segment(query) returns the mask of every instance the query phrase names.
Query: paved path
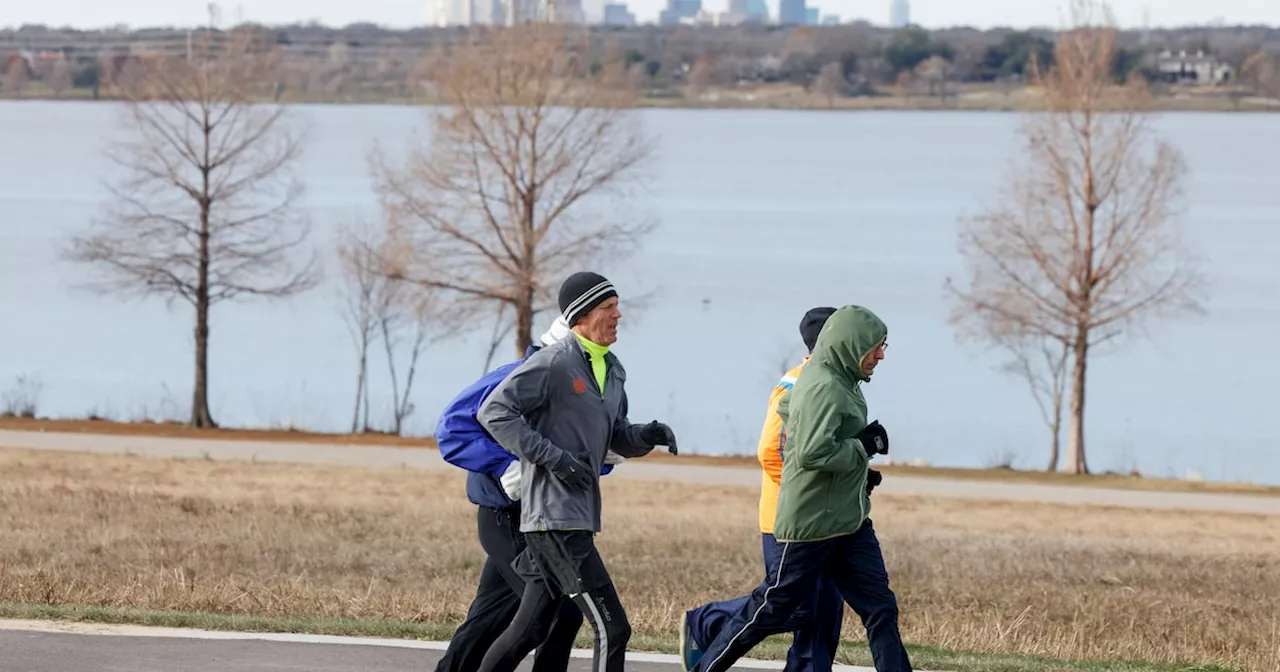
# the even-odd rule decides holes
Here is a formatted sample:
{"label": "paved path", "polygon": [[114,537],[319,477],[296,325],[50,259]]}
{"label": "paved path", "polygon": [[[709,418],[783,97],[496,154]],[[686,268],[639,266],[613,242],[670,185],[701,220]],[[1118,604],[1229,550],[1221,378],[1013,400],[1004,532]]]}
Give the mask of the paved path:
{"label": "paved path", "polygon": [[[0,448],[6,447],[229,460],[242,460],[434,469],[452,469],[435,450],[357,445],[272,442],[42,432],[0,431]],[[927,477],[888,476],[877,491],[889,494],[921,495],[942,497],[1083,504],[1162,509],[1180,509],[1280,515],[1280,497],[1206,493],[1157,492],[1110,488],[960,480]],[[756,469],[695,464],[680,465],[677,461],[647,462],[642,458],[625,462],[610,477],[758,487],[760,475]]]}
{"label": "paved path", "polygon": [[[255,633],[216,632],[186,629],[28,621],[0,621],[0,672],[257,672],[278,671],[301,672],[430,672],[443,653],[446,643],[410,640]],[[676,656],[654,654],[628,653],[627,672],[681,672]],[[763,669],[782,670],[782,661],[743,660],[734,670]],[[568,672],[590,672],[590,651],[576,650]],[[840,672],[874,672],[869,668],[836,666]],[[529,659],[519,669],[526,672],[531,668]]]}

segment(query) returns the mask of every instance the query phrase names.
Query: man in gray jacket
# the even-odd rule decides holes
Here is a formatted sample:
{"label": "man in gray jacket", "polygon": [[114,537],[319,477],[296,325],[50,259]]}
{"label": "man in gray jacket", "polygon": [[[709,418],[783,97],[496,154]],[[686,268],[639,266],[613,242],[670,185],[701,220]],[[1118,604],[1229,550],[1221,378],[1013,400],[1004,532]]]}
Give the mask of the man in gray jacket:
{"label": "man in gray jacket", "polygon": [[564,600],[573,600],[595,633],[594,672],[623,672],[630,627],[612,581],[594,545],[594,534],[601,530],[600,470],[608,449],[626,458],[645,456],[658,444],[678,453],[673,431],[664,423],[631,424],[628,419],[624,368],[608,348],[617,340],[618,298],[612,283],[596,273],[582,272],[569,276],[559,291],[559,307],[573,334],[531,355],[493,390],[479,410],[478,420],[501,446],[521,458],[521,529],[527,544],[514,566],[527,581],[516,616],[485,654],[480,672],[514,672],[522,660],[545,639]]}

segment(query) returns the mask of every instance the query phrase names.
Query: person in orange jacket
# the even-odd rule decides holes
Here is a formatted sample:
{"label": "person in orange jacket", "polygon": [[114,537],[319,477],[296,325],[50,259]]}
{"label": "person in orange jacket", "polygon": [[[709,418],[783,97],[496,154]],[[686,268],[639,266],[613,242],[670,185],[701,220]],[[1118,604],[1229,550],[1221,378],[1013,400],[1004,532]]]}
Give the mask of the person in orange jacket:
{"label": "person in orange jacket", "polygon": [[[831,672],[839,641],[844,611],[844,601],[835,584],[823,578],[812,601],[794,613],[792,620],[796,628],[785,668],[786,672]],[[757,450],[757,457],[762,469],[762,484],[759,505],[759,521],[766,572],[771,575],[778,560],[776,543],[773,532],[785,447],[786,435],[783,421],[777,412],[779,401],[787,394],[809,360],[807,354],[800,364],[789,370],[772,390]],[[724,622],[741,608],[747,597],[723,602],[715,602],[684,612],[681,621],[681,659],[686,672],[697,664],[701,651],[710,644]],[[810,354],[827,319],[837,309],[829,307],[819,307],[806,312],[800,323],[800,333]]]}

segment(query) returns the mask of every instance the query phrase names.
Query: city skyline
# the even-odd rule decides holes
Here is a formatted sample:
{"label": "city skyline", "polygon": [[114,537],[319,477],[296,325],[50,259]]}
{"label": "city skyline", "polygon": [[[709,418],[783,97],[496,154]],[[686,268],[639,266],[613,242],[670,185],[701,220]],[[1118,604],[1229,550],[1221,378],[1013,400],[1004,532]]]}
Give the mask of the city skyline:
{"label": "city skyline", "polygon": [[[46,0],[40,3],[23,3],[6,11],[1,28],[16,28],[25,24],[92,29],[124,24],[132,28],[197,26],[207,23],[207,3],[202,0],[122,0],[108,4],[90,0]],[[221,2],[223,23],[249,21],[273,25],[314,22],[336,27],[357,23],[373,23],[389,28],[407,28],[431,25],[437,1],[371,0],[353,5],[333,0],[263,0],[238,2]],[[970,0],[963,4],[948,0],[911,0],[910,13],[911,22],[932,29],[959,26],[975,27],[1054,28],[1064,25],[1067,0],[1028,2],[1024,0]],[[1254,0],[1222,0],[1208,5],[1187,0],[1115,0],[1109,3],[1121,28],[1138,28],[1148,22],[1154,28],[1221,23],[1280,26],[1280,3],[1259,3]],[[820,0],[806,3],[820,8],[822,13],[838,15],[842,21],[865,20],[878,25],[889,25],[891,2],[887,0]],[[667,0],[630,0],[627,4],[637,23],[655,23]],[[703,5],[707,12],[727,12],[730,0],[713,0]],[[776,20],[779,9],[778,0],[768,2],[770,18]]]}

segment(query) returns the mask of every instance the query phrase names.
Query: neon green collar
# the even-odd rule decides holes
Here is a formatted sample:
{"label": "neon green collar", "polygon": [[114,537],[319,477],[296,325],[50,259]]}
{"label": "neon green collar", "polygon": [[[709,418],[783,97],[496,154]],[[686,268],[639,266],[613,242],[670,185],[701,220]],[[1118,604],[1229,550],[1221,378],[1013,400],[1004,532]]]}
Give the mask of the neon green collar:
{"label": "neon green collar", "polygon": [[605,356],[609,350],[608,346],[601,345],[592,341],[575,331],[574,334],[584,349],[590,356],[592,371],[600,392],[603,397],[607,370],[607,366]]}

